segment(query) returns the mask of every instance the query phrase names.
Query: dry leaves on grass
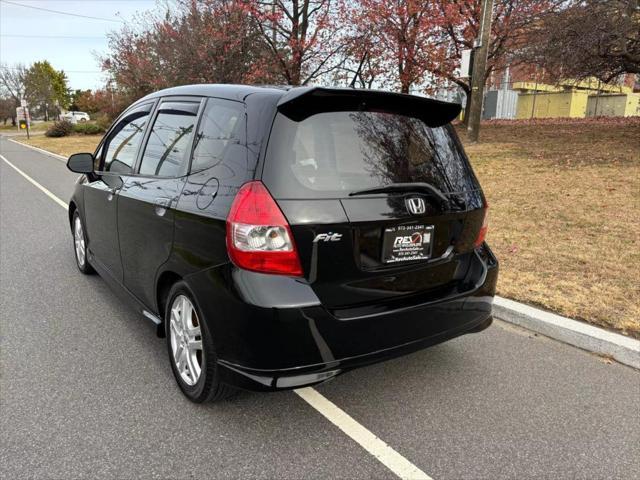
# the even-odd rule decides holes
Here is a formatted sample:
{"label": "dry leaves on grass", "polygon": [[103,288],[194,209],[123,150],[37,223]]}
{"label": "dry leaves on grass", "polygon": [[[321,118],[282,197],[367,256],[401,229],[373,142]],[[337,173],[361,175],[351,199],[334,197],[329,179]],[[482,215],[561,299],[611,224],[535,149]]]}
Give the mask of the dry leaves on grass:
{"label": "dry leaves on grass", "polygon": [[482,125],[482,143],[468,146],[467,150],[490,204],[490,223],[488,240],[502,264],[498,288],[501,295],[528,303],[539,305],[559,313],[640,337],[640,184],[640,122],[635,120],[624,122],[566,122],[550,125],[512,124]]}
{"label": "dry leaves on grass", "polygon": [[14,140],[30,145],[67,157],[74,153],[79,153],[86,152],[93,153],[98,144],[102,138],[102,135],[72,135],[64,137],[46,137],[42,135],[35,135],[28,139],[25,137],[14,137]]}

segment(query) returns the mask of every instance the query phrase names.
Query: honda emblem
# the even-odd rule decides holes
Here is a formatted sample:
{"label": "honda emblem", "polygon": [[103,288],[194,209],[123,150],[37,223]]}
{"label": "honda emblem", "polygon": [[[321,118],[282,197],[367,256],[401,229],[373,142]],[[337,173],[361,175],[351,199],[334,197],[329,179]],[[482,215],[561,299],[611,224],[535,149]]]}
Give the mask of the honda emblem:
{"label": "honda emblem", "polygon": [[410,213],[415,215],[424,214],[426,210],[426,207],[424,199],[417,197],[412,197],[405,200],[407,208]]}

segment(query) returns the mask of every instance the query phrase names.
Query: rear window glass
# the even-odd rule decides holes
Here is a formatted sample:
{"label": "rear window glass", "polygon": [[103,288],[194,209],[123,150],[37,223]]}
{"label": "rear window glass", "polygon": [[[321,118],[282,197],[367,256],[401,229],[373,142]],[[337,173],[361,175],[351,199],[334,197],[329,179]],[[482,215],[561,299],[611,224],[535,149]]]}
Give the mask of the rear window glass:
{"label": "rear window glass", "polygon": [[316,114],[300,122],[293,121],[281,114],[276,116],[267,151],[263,180],[273,195],[279,198],[342,198],[355,191],[396,183],[423,182],[428,183],[446,193],[474,190],[479,188],[453,130],[450,125],[433,128],[416,118],[390,113],[361,111],[357,112],[330,112]]}

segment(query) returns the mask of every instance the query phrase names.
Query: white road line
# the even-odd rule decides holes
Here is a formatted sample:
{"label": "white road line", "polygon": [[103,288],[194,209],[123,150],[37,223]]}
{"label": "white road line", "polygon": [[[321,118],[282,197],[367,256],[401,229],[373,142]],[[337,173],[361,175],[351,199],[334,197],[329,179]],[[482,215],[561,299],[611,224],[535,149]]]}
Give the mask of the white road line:
{"label": "white road line", "polygon": [[0,155],[0,158],[21,175],[44,193],[63,208],[68,209],[68,204],[63,201],[42,185],[21,170],[8,160],[2,155]]}
{"label": "white road line", "polygon": [[[400,478],[404,480],[433,480],[429,476],[396,451],[382,440],[313,388],[309,387],[295,390],[294,392],[316,410]],[[9,161],[4,156],[0,155],[1,159],[57,203],[64,208],[68,208],[68,205]]]}
{"label": "white road line", "polygon": [[294,390],[298,395],[367,451],[396,475],[402,479],[432,480],[429,476],[354,419],[340,408],[314,389],[310,387]]}

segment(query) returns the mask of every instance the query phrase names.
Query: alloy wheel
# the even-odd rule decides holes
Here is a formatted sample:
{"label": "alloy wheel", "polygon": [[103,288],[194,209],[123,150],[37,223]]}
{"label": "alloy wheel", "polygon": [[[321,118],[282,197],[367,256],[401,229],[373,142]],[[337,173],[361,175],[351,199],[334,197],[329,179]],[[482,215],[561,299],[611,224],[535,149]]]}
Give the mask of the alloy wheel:
{"label": "alloy wheel", "polygon": [[83,230],[81,221],[79,216],[76,216],[74,222],[74,237],[75,251],[77,260],[80,267],[84,267],[86,259],[86,250]]}
{"label": "alloy wheel", "polygon": [[172,359],[181,379],[189,386],[195,385],[200,377],[202,370],[204,351],[203,353],[200,321],[192,303],[186,295],[177,295],[173,301],[170,312],[170,338],[172,354]]}

